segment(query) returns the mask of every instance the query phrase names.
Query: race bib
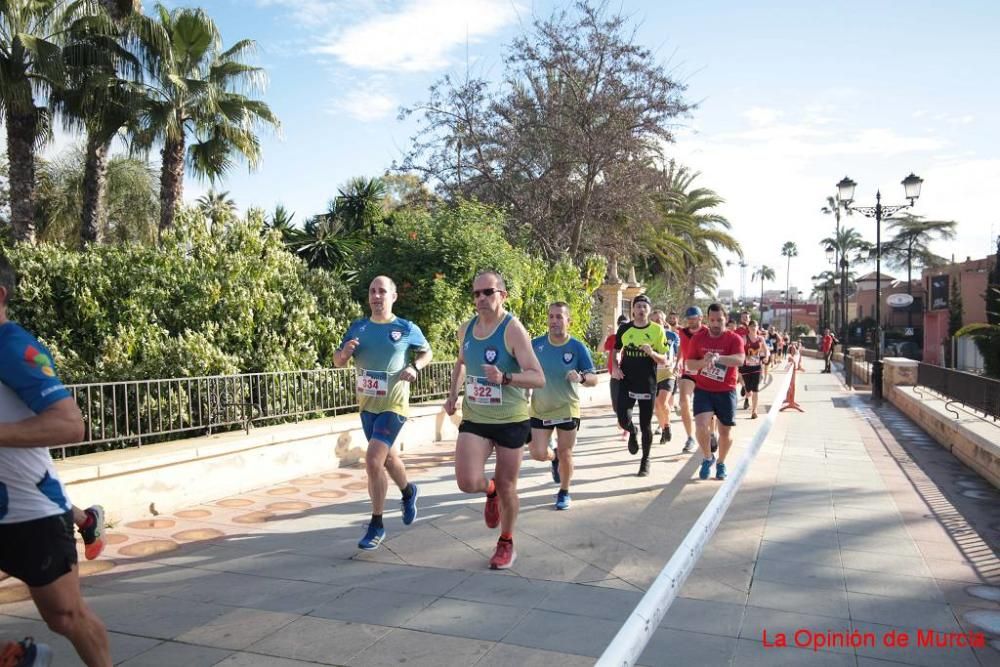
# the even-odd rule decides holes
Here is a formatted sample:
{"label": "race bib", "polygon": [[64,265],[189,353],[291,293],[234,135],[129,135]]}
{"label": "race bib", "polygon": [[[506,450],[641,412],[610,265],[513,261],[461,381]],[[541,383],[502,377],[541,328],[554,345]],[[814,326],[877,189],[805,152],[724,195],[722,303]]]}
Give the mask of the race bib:
{"label": "race bib", "polygon": [[574,422],[572,418],[560,418],[558,419],[546,419],[542,420],[543,426],[554,426],[566,423]]}
{"label": "race bib", "polygon": [[490,382],[484,377],[470,376],[466,376],[465,398],[473,404],[497,406],[502,405],[502,388],[500,384]]}
{"label": "race bib", "polygon": [[714,381],[723,382],[727,372],[727,367],[717,363],[715,363],[710,366],[707,366],[700,371],[702,375]]}
{"label": "race bib", "polygon": [[388,373],[383,371],[373,371],[365,369],[357,369],[357,392],[363,395],[376,397],[379,396],[386,396],[388,388]]}
{"label": "race bib", "polygon": [[757,355],[751,355],[746,357],[746,366],[759,366],[761,363],[760,357]]}
{"label": "race bib", "polygon": [[628,397],[635,400],[652,400],[652,394],[646,393],[639,393],[628,391]]}

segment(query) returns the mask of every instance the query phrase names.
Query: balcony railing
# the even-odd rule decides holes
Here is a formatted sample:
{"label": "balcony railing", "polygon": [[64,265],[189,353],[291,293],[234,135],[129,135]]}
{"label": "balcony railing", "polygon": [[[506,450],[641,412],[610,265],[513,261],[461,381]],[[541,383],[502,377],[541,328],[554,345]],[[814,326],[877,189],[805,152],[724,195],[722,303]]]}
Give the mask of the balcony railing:
{"label": "balcony railing", "polygon": [[[106,450],[140,446],[242,428],[248,431],[252,425],[270,425],[334,415],[357,410],[355,369],[343,368],[231,375],[82,384],[68,386],[80,408],[85,422],[85,438],[80,443],[54,448],[52,453],[66,457]],[[454,361],[432,362],[422,370],[411,388],[411,401],[423,401],[446,396]]]}
{"label": "balcony railing", "polygon": [[947,406],[952,403],[957,403],[996,421],[1000,419],[1000,381],[970,373],[946,368],[932,364],[920,363],[918,367],[917,384],[938,394],[947,400],[946,409],[951,409]]}

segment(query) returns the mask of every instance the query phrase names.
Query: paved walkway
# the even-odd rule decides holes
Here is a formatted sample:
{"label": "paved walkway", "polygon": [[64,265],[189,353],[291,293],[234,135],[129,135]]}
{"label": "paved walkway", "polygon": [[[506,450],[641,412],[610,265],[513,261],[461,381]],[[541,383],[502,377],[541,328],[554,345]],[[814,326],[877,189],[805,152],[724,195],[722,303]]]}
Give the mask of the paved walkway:
{"label": "paved walkway", "polygon": [[[581,436],[571,512],[555,513],[548,466],[527,460],[522,470],[522,512],[516,535],[519,558],[512,572],[485,570],[497,536],[482,524],[482,500],[458,493],[450,463],[453,444],[444,443],[407,455],[408,467],[423,490],[419,521],[405,529],[390,498],[386,542],[376,553],[356,551],[368,508],[363,468],[328,471],[166,516],[113,527],[112,544],[100,561],[83,563],[85,594],[110,628],[116,663],[131,666],[462,665],[589,665],[600,654],[718,487],[718,482],[697,480],[697,457],[680,456],[680,423],[669,446],[655,446],[651,477],[636,478],[638,459],[628,455],[607,409],[588,414]],[[959,633],[1000,617],[999,495],[888,405],[875,413],[865,398],[847,393],[834,375],[817,374],[818,362],[806,360],[809,372],[799,378],[799,400],[807,413],[782,413],[715,537],[642,657],[645,665],[1000,665],[997,644],[983,648],[886,648],[885,636],[907,635],[915,645],[917,628]],[[57,665],[78,665],[68,644],[44,628],[20,584],[0,583],[0,633],[8,638],[31,634],[58,650]],[[792,648],[797,630],[871,632],[878,646],[814,651]],[[740,412],[736,455],[759,424]],[[786,633],[789,648],[768,647],[781,633]]]}

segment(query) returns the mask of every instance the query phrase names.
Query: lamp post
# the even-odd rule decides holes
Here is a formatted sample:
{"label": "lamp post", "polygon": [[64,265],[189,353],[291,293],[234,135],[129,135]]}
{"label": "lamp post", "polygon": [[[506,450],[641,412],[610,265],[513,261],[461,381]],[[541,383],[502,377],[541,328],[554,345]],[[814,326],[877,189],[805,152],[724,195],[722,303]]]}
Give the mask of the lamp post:
{"label": "lamp post", "polygon": [[920,193],[923,180],[911,173],[902,182],[908,204],[886,206],[882,206],[880,191],[876,192],[876,203],[874,207],[860,207],[852,206],[856,183],[846,176],[837,185],[840,199],[846,210],[855,211],[876,221],[876,279],[875,316],[876,322],[874,360],[872,366],[872,398],[877,402],[881,402],[883,395],[882,381],[883,375],[882,352],[883,336],[881,316],[881,274],[880,269],[881,261],[881,222],[883,218],[913,206]]}
{"label": "lamp post", "polygon": [[[837,322],[839,314],[835,303],[832,309],[827,302],[824,307],[824,315],[826,322],[826,327],[830,328],[834,331],[838,331]],[[835,277],[836,267],[836,259],[837,253],[835,248],[831,244],[825,248],[825,253],[828,263],[834,265],[834,272],[830,275]],[[828,291],[834,278],[830,277],[824,282],[824,299],[828,300]],[[836,290],[834,290],[835,294],[835,301],[836,303]]]}
{"label": "lamp post", "polygon": [[845,255],[841,255],[840,261],[841,279],[841,324],[842,328],[841,347],[842,353],[846,354],[848,344],[849,330],[847,306],[847,276],[849,263]]}

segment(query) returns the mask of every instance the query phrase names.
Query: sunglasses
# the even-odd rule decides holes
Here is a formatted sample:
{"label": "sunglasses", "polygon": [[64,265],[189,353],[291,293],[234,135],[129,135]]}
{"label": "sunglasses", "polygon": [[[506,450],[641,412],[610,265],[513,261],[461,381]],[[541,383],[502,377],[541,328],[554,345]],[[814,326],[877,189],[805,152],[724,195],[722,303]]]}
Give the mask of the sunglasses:
{"label": "sunglasses", "polygon": [[503,290],[496,288],[491,287],[480,290],[473,290],[472,293],[473,298],[476,299],[482,296],[489,297],[497,293],[503,292]]}

